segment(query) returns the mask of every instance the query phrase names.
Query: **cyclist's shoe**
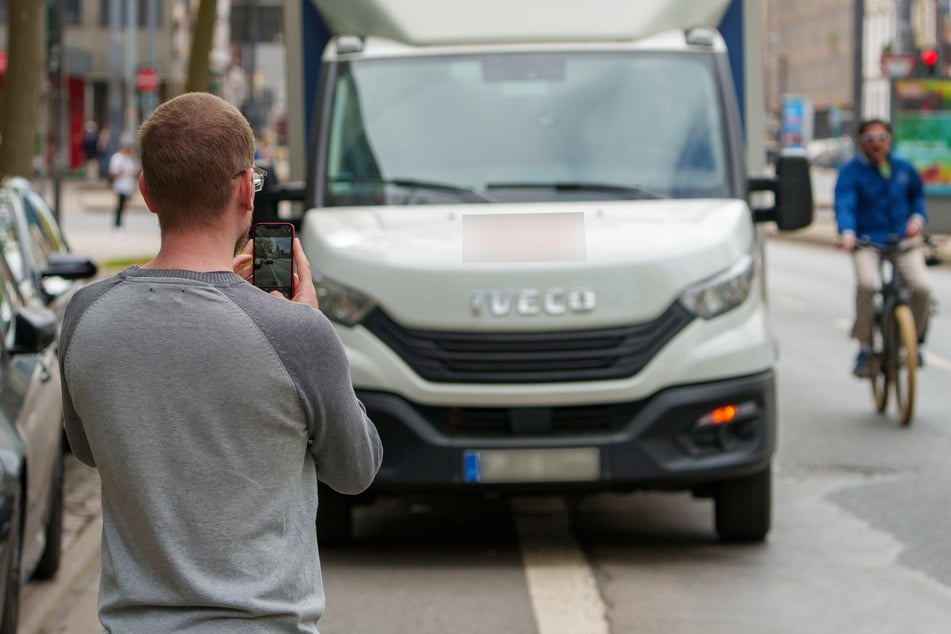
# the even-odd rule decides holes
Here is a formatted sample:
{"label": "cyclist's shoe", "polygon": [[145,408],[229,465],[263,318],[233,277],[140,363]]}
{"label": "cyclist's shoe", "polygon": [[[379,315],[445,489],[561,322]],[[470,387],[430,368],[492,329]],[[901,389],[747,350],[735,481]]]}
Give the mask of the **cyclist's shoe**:
{"label": "cyclist's shoe", "polygon": [[861,348],[857,356],[853,368],[853,373],[856,377],[863,378],[868,378],[874,375],[875,371],[873,355],[870,349]]}
{"label": "cyclist's shoe", "polygon": [[917,353],[917,368],[923,368],[925,364],[924,361],[924,355],[922,349],[918,346]]}

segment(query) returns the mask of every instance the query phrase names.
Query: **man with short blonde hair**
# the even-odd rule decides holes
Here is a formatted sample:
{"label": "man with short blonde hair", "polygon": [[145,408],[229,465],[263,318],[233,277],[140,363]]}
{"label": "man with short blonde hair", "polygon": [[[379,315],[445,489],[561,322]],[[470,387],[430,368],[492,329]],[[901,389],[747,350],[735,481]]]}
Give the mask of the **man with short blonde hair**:
{"label": "man with short blonde hair", "polygon": [[[139,132],[140,158],[148,192],[163,232],[181,230],[196,222],[213,222],[216,212],[224,207],[233,192],[234,179],[248,176],[246,170],[252,166],[255,147],[254,136],[243,115],[235,108],[216,96],[206,93],[190,93],[188,97],[177,102],[176,107],[156,110],[141,127]],[[201,143],[201,151],[196,151],[195,143]]]}
{"label": "man with short blonde hair", "polygon": [[160,105],[143,125],[139,135],[143,168],[138,184],[149,209],[158,214],[162,237],[160,251],[151,261],[80,289],[67,307],[59,346],[66,432],[76,458],[100,471],[103,517],[99,618],[106,631],[200,633],[315,632],[324,604],[315,525],[318,503],[318,479],[342,494],[356,494],[369,487],[382,461],[381,440],[352,388],[345,351],[331,323],[319,312],[309,264],[297,239],[294,243],[295,293],[291,301],[249,284],[252,245],[247,241],[255,195],[263,183],[252,163],[254,146],[250,126],[234,107],[209,94],[188,93]]}

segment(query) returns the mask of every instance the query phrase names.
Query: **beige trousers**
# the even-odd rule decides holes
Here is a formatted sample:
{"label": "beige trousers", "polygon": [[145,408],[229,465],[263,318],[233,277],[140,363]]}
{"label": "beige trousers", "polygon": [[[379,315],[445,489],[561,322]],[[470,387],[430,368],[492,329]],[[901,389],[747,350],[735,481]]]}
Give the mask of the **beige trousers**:
{"label": "beige trousers", "polygon": [[[857,284],[855,298],[855,319],[851,333],[852,337],[862,342],[871,341],[874,318],[874,297],[881,284],[879,269],[880,255],[876,250],[868,248],[855,249],[853,256]],[[931,288],[923,249],[920,245],[920,237],[913,240],[919,243],[918,247],[899,255],[896,262],[906,285],[911,290],[910,305],[920,342],[926,330],[930,309]]]}

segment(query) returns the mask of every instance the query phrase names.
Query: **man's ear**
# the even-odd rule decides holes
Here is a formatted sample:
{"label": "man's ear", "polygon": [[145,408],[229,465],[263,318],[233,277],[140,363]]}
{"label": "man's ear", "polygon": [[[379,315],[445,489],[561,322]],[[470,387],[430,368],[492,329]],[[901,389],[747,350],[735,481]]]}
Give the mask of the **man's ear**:
{"label": "man's ear", "polygon": [[147,192],[147,187],[146,182],[144,177],[144,173],[140,173],[138,179],[138,183],[139,189],[144,201],[148,208],[152,213],[157,213],[153,207]]}

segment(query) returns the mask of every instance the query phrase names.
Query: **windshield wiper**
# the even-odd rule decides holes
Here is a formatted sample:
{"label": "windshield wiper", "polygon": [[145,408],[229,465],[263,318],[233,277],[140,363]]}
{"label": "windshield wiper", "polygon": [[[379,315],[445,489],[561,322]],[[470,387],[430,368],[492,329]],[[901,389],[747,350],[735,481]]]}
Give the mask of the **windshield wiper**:
{"label": "windshield wiper", "polygon": [[494,200],[468,187],[438,182],[413,179],[399,178],[353,177],[339,177],[331,180],[336,183],[364,183],[392,185],[413,191],[419,189],[445,192],[455,194],[464,200],[471,202],[493,203]]}
{"label": "windshield wiper", "polygon": [[670,197],[636,186],[629,186],[580,181],[576,182],[554,181],[552,182],[504,182],[488,183],[485,189],[553,189],[557,191],[585,191],[614,193],[629,199],[662,199]]}

